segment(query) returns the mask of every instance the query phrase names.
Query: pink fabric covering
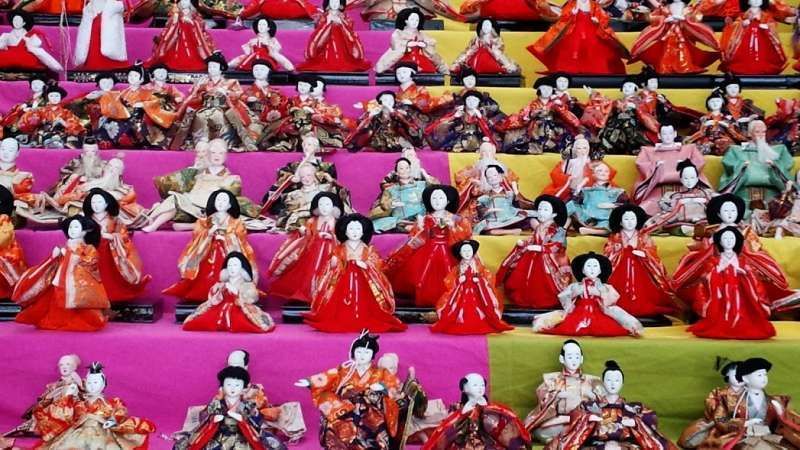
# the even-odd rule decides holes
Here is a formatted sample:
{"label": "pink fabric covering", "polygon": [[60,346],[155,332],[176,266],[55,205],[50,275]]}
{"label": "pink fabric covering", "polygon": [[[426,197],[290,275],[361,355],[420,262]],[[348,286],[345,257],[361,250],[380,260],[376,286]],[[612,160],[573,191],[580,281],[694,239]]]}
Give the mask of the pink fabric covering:
{"label": "pink fabric covering", "polygon": [[[318,450],[319,414],[311,402],[308,390],[292,386],[296,380],[335,366],[347,358],[352,335],[322,334],[302,325],[278,325],[275,332],[264,335],[241,335],[222,333],[183,332],[169,317],[153,325],[111,324],[99,333],[45,332],[17,324],[0,325],[0,341],[15,344],[2,346],[0,353],[4,366],[3,375],[4,395],[0,396],[0,430],[7,430],[19,423],[19,417],[41,392],[45,384],[57,378],[56,360],[63,354],[76,352],[82,359],[81,374],[92,360],[102,361],[108,380],[107,395],[120,397],[125,401],[131,415],[144,416],[156,421],[157,430],[151,442],[152,450],[171,449],[171,443],[157,436],[172,433],[182,426],[187,406],[205,404],[217,389],[216,374],[223,366],[229,351],[242,347],[251,353],[250,372],[254,382],[263,383],[272,402],[300,401],[308,431],[303,441],[291,449]],[[488,377],[488,353],[486,337],[432,335],[426,326],[413,326],[405,333],[388,333],[381,336],[381,354],[391,352],[400,354],[400,375],[404,378],[409,365],[413,365],[430,398],[441,398],[448,404],[458,400],[458,379],[466,373],[477,372]],[[447,364],[441,364],[442,357],[447,357]]]}

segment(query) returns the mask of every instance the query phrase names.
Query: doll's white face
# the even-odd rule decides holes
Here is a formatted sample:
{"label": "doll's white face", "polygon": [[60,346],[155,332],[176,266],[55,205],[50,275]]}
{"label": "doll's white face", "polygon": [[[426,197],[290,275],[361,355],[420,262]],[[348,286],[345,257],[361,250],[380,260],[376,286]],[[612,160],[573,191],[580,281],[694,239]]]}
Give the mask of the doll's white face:
{"label": "doll's white face", "polygon": [[432,191],[430,199],[430,203],[434,211],[441,211],[445,210],[448,204],[448,201],[446,193],[443,190],[440,189]]}
{"label": "doll's white face", "polygon": [[659,83],[657,78],[648,78],[646,82],[646,86],[647,90],[652,91],[656,91],[659,87]]}
{"label": "doll's white face", "polygon": [[466,97],[465,102],[466,108],[469,109],[474,110],[478,108],[480,104],[480,99],[473,95],[469,95],[471,96]]}
{"label": "doll's white face", "polygon": [[227,365],[237,367],[247,368],[247,365],[245,363],[245,353],[240,350],[237,350],[230,353],[227,359]]}
{"label": "doll's white face", "polygon": [[588,140],[582,137],[579,137],[574,141],[573,146],[573,154],[577,157],[588,157],[591,150],[590,144]]}
{"label": "doll's white face", "polygon": [[561,76],[556,79],[556,88],[560,91],[565,91],[570,88],[569,87],[569,79],[566,77]]}
{"label": "doll's white face", "polygon": [[30,88],[32,92],[37,93],[42,93],[44,89],[45,85],[45,83],[41,80],[35,79],[37,80],[33,80],[30,84]]}
{"label": "doll's white face", "polygon": [[559,361],[564,368],[571,372],[577,371],[582,366],[583,360],[583,356],[581,348],[577,345],[573,343],[565,344],[562,349],[563,355],[559,355]]}
{"label": "doll's white face", "polygon": [[62,98],[60,93],[56,92],[52,92],[48,94],[47,95],[47,99],[49,104],[54,105],[56,105],[60,103]]}
{"label": "doll's white face", "polygon": [[726,377],[727,382],[729,386],[736,388],[742,387],[744,384],[744,382],[740,382],[736,377],[736,371],[737,370],[733,369],[727,372]]}
{"label": "doll's white face", "polygon": [[582,271],[585,276],[592,279],[598,278],[601,273],[601,268],[600,264],[598,260],[594,258],[589,258],[585,263]]}
{"label": "doll's white face", "polygon": [[730,224],[735,223],[738,216],[738,210],[737,205],[730,201],[725,201],[721,206],[719,212],[719,217],[722,222],[726,224]]}
{"label": "doll's white face", "polygon": [[411,81],[414,73],[413,69],[406,67],[401,67],[395,70],[396,79],[400,83],[405,83]]}
{"label": "doll's white face", "polygon": [[325,87],[325,83],[321,81],[317,81],[312,90],[312,95],[319,97],[323,96]]}
{"label": "doll's white face", "polygon": [[79,239],[83,238],[86,234],[82,227],[81,223],[77,220],[73,220],[68,224],[67,234],[70,239]]}
{"label": "doll's white face", "polygon": [[383,355],[378,361],[377,366],[383,368],[395,375],[398,373],[399,358],[396,354],[392,353],[388,353]]}
{"label": "doll's white face", "polygon": [[224,379],[222,389],[225,396],[231,398],[236,398],[241,396],[244,389],[244,381],[242,380],[231,378]]}
{"label": "doll's white face", "polygon": [[488,159],[493,160],[496,155],[496,147],[490,142],[483,142],[479,147],[479,151],[478,149],[480,159]]}
{"label": "doll's white face", "polygon": [[218,212],[224,212],[228,211],[231,207],[231,203],[228,195],[224,194],[220,194],[215,197],[214,205]]}
{"label": "doll's white face", "polygon": [[555,216],[554,210],[552,204],[548,201],[541,201],[537,208],[537,216],[540,221],[547,221],[553,219]]}
{"label": "doll's white face", "polygon": [[0,144],[0,160],[4,163],[11,163],[15,162],[19,154],[19,145],[17,141],[13,138],[7,138],[2,140]]}
{"label": "doll's white face", "polygon": [[637,86],[635,83],[631,82],[625,82],[622,87],[622,93],[626,96],[633,95],[637,90]]}
{"label": "doll's white face", "polygon": [[307,156],[316,154],[320,147],[320,143],[318,139],[312,135],[306,135],[302,140],[301,144],[303,153]]}
{"label": "doll's white face", "polygon": [[394,108],[395,104],[395,100],[394,96],[386,94],[380,97],[380,103],[387,108],[391,109]]}
{"label": "doll's white face", "polygon": [[712,111],[717,111],[721,110],[723,103],[723,99],[722,99],[718,97],[714,97],[714,98],[709,99],[707,105],[709,110]]}
{"label": "doll's white face", "polygon": [[761,0],[749,0],[748,3],[748,5],[752,8],[759,8],[763,5],[763,1]]}
{"label": "doll's white face", "polygon": [[763,121],[757,120],[750,123],[749,132],[751,139],[757,142],[766,140],[767,129],[766,125]]}
{"label": "doll's white face", "polygon": [[404,179],[409,178],[411,174],[411,167],[409,163],[405,161],[399,161],[396,165],[395,171],[398,177]]}
{"label": "doll's white face", "polygon": [[333,203],[330,198],[326,197],[321,197],[319,201],[318,200],[318,205],[317,209],[320,216],[328,216],[332,215],[334,207]]}
{"label": "doll's white face", "polygon": [[168,76],[168,72],[166,69],[162,68],[157,68],[159,69],[154,70],[152,74],[154,79],[160,82],[164,82],[166,81]]}
{"label": "doll's white face", "polygon": [[224,141],[220,140],[215,140],[209,143],[209,163],[213,166],[222,166],[225,164],[227,156],[227,145]]}
{"label": "doll's white face", "polygon": [[697,172],[695,168],[690,167],[683,170],[680,175],[681,184],[688,189],[693,189],[699,182],[699,177]]}
{"label": "doll's white face", "polygon": [[270,74],[270,70],[268,66],[261,64],[257,64],[252,67],[252,74],[255,79],[260,81],[267,80]]}
{"label": "doll's white face", "polygon": [[23,28],[24,24],[24,20],[22,17],[18,16],[14,16],[12,23],[13,28],[18,29]]}
{"label": "doll's white face", "polygon": [[300,180],[301,185],[306,186],[310,186],[316,183],[316,171],[313,166],[307,165],[303,165],[298,172],[298,176]]}
{"label": "doll's white face", "polygon": [[481,24],[481,34],[486,35],[491,34],[493,31],[492,23],[488,20],[484,20]]}
{"label": "doll's white face", "polygon": [[554,90],[552,86],[544,85],[543,85],[539,87],[539,97],[544,98],[546,99],[551,97],[553,93]]}
{"label": "doll's white face", "polygon": [[760,369],[750,374],[746,375],[742,377],[744,383],[748,388],[753,389],[765,389],[768,384],[768,374],[766,369]]}
{"label": "doll's white face", "polygon": [[406,27],[409,28],[417,29],[419,26],[420,22],[420,18],[418,14],[414,13],[410,15],[409,16],[406,22]]}
{"label": "doll's white face", "polygon": [[605,389],[608,393],[613,395],[618,394],[621,392],[623,385],[623,376],[622,372],[615,370],[609,370],[603,377],[603,382]]}
{"label": "doll's white face", "polygon": [[77,366],[74,357],[67,355],[60,357],[58,364],[59,373],[62,377],[66,377],[72,374],[77,370]]}
{"label": "doll's white face", "polygon": [[459,254],[462,260],[469,260],[474,256],[474,252],[472,246],[470,245],[462,245],[459,250]]}
{"label": "doll's white face", "polygon": [[105,383],[103,374],[92,374],[87,374],[85,381],[85,388],[88,395],[95,396],[102,394],[105,388]]}
{"label": "doll's white face", "polygon": [[114,85],[114,80],[110,78],[102,78],[101,80],[100,78],[98,85],[101,91],[109,91],[113,89]]}
{"label": "doll's white face", "polygon": [[105,212],[108,207],[108,205],[105,199],[102,195],[93,195],[90,201],[90,205],[92,210],[95,214]]}
{"label": "doll's white face", "polygon": [[356,365],[364,365],[368,364],[372,361],[374,354],[373,350],[366,347],[359,347],[354,350],[353,355],[353,359]]}
{"label": "doll's white face", "polygon": [[605,182],[609,181],[610,177],[610,169],[606,164],[602,163],[595,165],[593,170],[593,174],[596,180],[601,182]]}
{"label": "doll's white face", "polygon": [[350,221],[347,226],[345,234],[348,240],[355,241],[361,240],[363,236],[364,232],[362,224],[358,221]]}
{"label": "doll's white face", "polygon": [[723,250],[733,250],[735,246],[736,242],[736,237],[734,233],[730,231],[724,231],[720,238],[720,244]]}
{"label": "doll's white face", "polygon": [[486,392],[486,388],[485,381],[482,376],[473,373],[469,374],[465,377],[467,381],[463,387],[463,392],[471,399],[478,399],[484,397]]}
{"label": "doll's white face", "polygon": [[296,88],[299,94],[304,95],[308,95],[311,91],[311,84],[307,82],[301,82],[298,82]]}
{"label": "doll's white face", "polygon": [[491,167],[485,171],[486,180],[490,186],[498,186],[502,181],[502,175],[495,167]]}
{"label": "doll's white face", "polygon": [[259,33],[267,33],[269,29],[269,26],[267,21],[262,19],[258,21],[257,25],[257,29]]}
{"label": "doll's white face", "polygon": [[623,230],[628,231],[632,231],[636,229],[638,221],[638,219],[635,213],[631,211],[626,211],[621,218],[621,225]]}
{"label": "doll's white face", "polygon": [[470,89],[472,89],[476,87],[477,81],[476,77],[474,75],[470,75],[463,78],[462,79],[462,84],[465,88]]}
{"label": "doll's white face", "polygon": [[130,71],[127,76],[127,80],[128,84],[136,87],[137,86],[141,85],[142,81],[142,78],[140,72]]}
{"label": "doll's white face", "polygon": [[673,144],[676,140],[677,134],[672,124],[667,126],[661,126],[659,135],[662,143],[669,145]]}
{"label": "doll's white face", "polygon": [[208,63],[207,70],[208,75],[213,77],[220,76],[222,72],[220,63],[213,61]]}
{"label": "doll's white face", "polygon": [[232,276],[241,275],[243,271],[243,267],[242,263],[239,259],[234,257],[229,259],[226,264],[226,268],[229,275]]}
{"label": "doll's white face", "polygon": [[191,0],[180,0],[179,3],[179,7],[183,9],[186,9],[193,5],[191,5]]}
{"label": "doll's white face", "polygon": [[[725,86],[725,91],[728,96],[737,96],[740,92],[740,85],[733,83],[735,84],[729,84]],[[763,1],[759,0],[749,0],[750,6],[755,6],[760,7]]]}
{"label": "doll's white face", "polygon": [[330,0],[328,5],[329,9],[337,10],[341,9],[341,4],[340,0]]}

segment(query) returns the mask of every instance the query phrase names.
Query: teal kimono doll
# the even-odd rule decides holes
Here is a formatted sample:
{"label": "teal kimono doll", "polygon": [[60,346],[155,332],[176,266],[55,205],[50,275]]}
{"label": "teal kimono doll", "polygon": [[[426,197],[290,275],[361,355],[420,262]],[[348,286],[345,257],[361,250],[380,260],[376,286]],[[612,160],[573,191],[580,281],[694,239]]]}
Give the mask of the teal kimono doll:
{"label": "teal kimono doll", "polygon": [[592,180],[591,185],[583,188],[574,194],[573,198],[566,204],[568,213],[575,220],[581,234],[596,235],[609,235],[609,219],[611,212],[615,207],[628,201],[626,190],[615,185],[613,181],[613,171],[607,164],[601,161],[591,162]]}
{"label": "teal kimono doll", "polygon": [[485,170],[485,178],[489,186],[477,199],[478,222],[473,226],[473,234],[490,234],[497,235],[520,234],[522,230],[530,228],[530,218],[535,217],[536,212],[529,209],[522,209],[518,206],[533,208],[528,202],[520,199],[505,181],[504,169],[497,165],[489,165]]}
{"label": "teal kimono doll", "polygon": [[395,164],[395,170],[385,177],[381,185],[382,191],[370,210],[370,218],[377,233],[390,232],[407,232],[416,222],[418,216],[426,215],[426,209],[423,200],[423,192],[430,183],[424,179],[413,177],[412,162],[406,158],[399,158]]}

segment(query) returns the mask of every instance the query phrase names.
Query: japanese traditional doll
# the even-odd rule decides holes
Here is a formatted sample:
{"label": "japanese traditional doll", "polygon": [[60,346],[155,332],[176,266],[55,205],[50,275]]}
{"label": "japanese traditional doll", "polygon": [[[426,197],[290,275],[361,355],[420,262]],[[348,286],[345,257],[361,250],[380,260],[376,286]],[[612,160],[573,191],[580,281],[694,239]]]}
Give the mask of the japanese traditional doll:
{"label": "japanese traditional doll", "polygon": [[557,197],[566,203],[585,186],[592,184],[593,177],[592,172],[591,145],[585,136],[579,134],[568,148],[566,152],[562,153],[563,160],[557,163],[550,172],[550,178],[551,182],[543,189],[543,193]]}
{"label": "japanese traditional doll", "polygon": [[310,2],[306,0],[256,0],[251,2],[238,14],[243,18],[249,19],[254,18],[254,28],[259,20],[263,18],[277,20],[308,20],[312,19],[318,14],[319,10]]}
{"label": "japanese traditional doll", "polygon": [[438,319],[431,327],[432,332],[461,335],[497,333],[514,329],[502,319],[503,303],[495,288],[494,278],[490,271],[486,269],[477,254],[479,243],[471,239],[458,242],[452,246],[452,254],[457,258],[458,263],[444,280],[445,290],[436,307]]}
{"label": "japanese traditional doll", "polygon": [[470,68],[477,74],[488,74],[492,75],[505,74],[520,74],[520,66],[505,54],[505,46],[498,23],[494,19],[484,18],[477,22],[476,37],[472,38],[465,49],[450,66],[450,73],[461,75],[462,68]]}
{"label": "japanese traditional doll", "polygon": [[176,113],[180,104],[184,98],[184,94],[174,87],[167,84],[168,72],[167,68],[162,65],[152,66],[149,72],[145,70],[142,62],[138,62],[127,71],[127,79],[128,87],[120,91],[120,97],[131,115],[131,121],[138,137],[146,146],[158,149],[166,148],[171,130],[176,118]]}
{"label": "japanese traditional doll", "polygon": [[420,147],[422,143],[422,133],[421,124],[408,112],[404,105],[396,104],[396,94],[391,91],[382,91],[376,97],[377,104],[364,112],[359,120],[358,124],[344,140],[343,146],[354,151],[365,149],[383,152],[394,152],[402,150],[406,146]]}
{"label": "japanese traditional doll", "polygon": [[572,278],[570,264],[566,254],[566,233],[565,226],[568,218],[565,204],[558,198],[544,193],[535,199],[534,206],[536,212],[531,235],[528,239],[517,241],[516,245],[501,263],[497,273],[497,285],[503,287],[507,299],[515,306],[538,309],[552,309],[559,305],[558,296],[569,284]]}
{"label": "japanese traditional doll", "polygon": [[435,119],[450,113],[463,104],[463,97],[470,92],[478,92],[482,97],[479,108],[483,116],[489,121],[493,128],[497,130],[499,124],[506,118],[506,114],[502,111],[498,102],[493,98],[489,92],[477,90],[477,72],[469,67],[462,67],[458,75],[461,85],[461,89],[456,92],[446,92],[434,100],[433,107],[430,111],[432,117]]}
{"label": "japanese traditional doll", "polygon": [[97,249],[98,266],[102,283],[111,302],[133,300],[142,294],[152,276],[143,274],[142,263],[140,257],[126,226],[119,218],[120,210],[120,204],[112,194],[100,188],[92,188],[86,195],[83,201],[83,212],[85,216],[92,219],[98,226],[101,237]]}
{"label": "japanese traditional doll", "polygon": [[466,0],[461,3],[460,13],[470,18],[481,17],[485,17],[505,21],[538,21],[542,20],[552,22],[558,19],[560,12],[560,8],[545,0]]}
{"label": "japanese traditional doll", "polygon": [[503,170],[502,183],[519,197],[523,197],[519,192],[518,182],[519,178],[510,168],[496,158],[497,146],[485,138],[478,149],[478,159],[474,164],[458,171],[455,175],[455,186],[458,192],[458,207],[456,212],[471,223],[478,222],[477,199],[490,188],[486,176],[486,169],[494,164]]}
{"label": "japanese traditional doll", "polygon": [[50,84],[45,91],[46,104],[39,107],[26,110],[22,112],[17,123],[18,134],[25,136],[21,139],[31,147],[60,148],[76,148],[80,139],[87,131],[79,118],[67,108],[63,101],[67,95],[67,91],[55,84]]}
{"label": "japanese traditional doll", "polygon": [[55,15],[58,16],[62,14],[73,16],[80,15],[85,5],[85,1],[75,0],[60,1],[52,0],[20,0],[16,2],[9,2],[9,6],[14,3],[13,9],[16,9],[35,14]]}
{"label": "japanese traditional doll", "polygon": [[751,212],[751,218],[750,222],[755,232],[761,236],[765,236],[774,231],[775,239],[782,239],[786,231],[791,235],[797,236],[800,232],[798,225],[800,222],[800,204],[797,186],[797,177],[795,174],[795,180],[788,180],[782,193],[767,204],[767,209],[756,209]]}
{"label": "japanese traditional doll", "polygon": [[397,400],[400,394],[401,384],[399,379],[386,369],[376,366],[375,359],[380,348],[378,342],[379,336],[369,334],[368,330],[363,330],[359,337],[351,343],[348,361],[326,371],[297,381],[295,386],[309,388],[314,405],[319,408],[321,416],[320,437],[320,444],[323,449],[330,450],[345,448],[349,450],[389,450],[391,439],[398,434],[399,407]]}
{"label": "japanese traditional doll", "polygon": [[254,282],[253,269],[245,255],[237,250],[226,255],[224,262],[224,266],[219,275],[217,283],[212,286],[208,293],[208,299],[186,318],[183,324],[183,329],[187,331],[217,331],[263,333],[271,331],[276,327],[271,317],[258,306],[259,298],[259,292]]}
{"label": "japanese traditional doll", "polygon": [[81,215],[76,215],[61,221],[61,228],[67,239],[65,247],[55,247],[51,255],[43,262],[26,270],[21,276],[12,293],[12,300],[21,306],[22,310],[16,317],[16,322],[35,326],[41,329],[79,331],[95,331],[103,328],[107,321],[107,311],[110,307],[109,300],[101,280],[98,268],[98,257],[96,247],[99,243],[100,235],[98,227],[92,220]]}
{"label": "japanese traditional doll", "polygon": [[702,115],[702,112],[683,106],[676,105],[667,98],[663,93],[659,92],[659,87],[660,81],[659,74],[649,67],[645,67],[638,76],[638,81],[640,88],[637,94],[639,98],[639,106],[645,110],[649,115],[655,117],[659,123],[672,124],[677,130],[684,131],[693,130],[697,125]]}
{"label": "japanese traditional doll", "polygon": [[[255,61],[260,60],[268,62],[270,69],[289,71],[294,71],[294,66],[288,58],[282,54],[282,46],[275,36],[277,32],[277,27],[274,21],[268,18],[260,18],[253,21],[252,29],[256,35],[241,46],[243,54],[230,61],[230,67],[240,71],[251,71]],[[258,2],[254,2],[247,5],[249,6]]]}
{"label": "japanese traditional doll", "polygon": [[400,62],[395,65],[395,78],[399,84],[398,90],[396,94],[396,103],[407,105],[413,117],[417,117],[418,121],[424,123],[430,120],[428,114],[432,112],[440,103],[439,99],[434,98],[424,86],[420,86],[415,83],[414,78],[418,71],[418,67],[416,63],[408,62]]}
{"label": "japanese traditional doll", "polygon": [[38,74],[32,74],[28,81],[30,89],[30,98],[26,101],[16,104],[10,108],[4,116],[0,117],[0,130],[5,137],[16,137],[22,142],[27,142],[27,137],[20,134],[19,127],[19,120],[26,111],[30,109],[35,109],[44,106],[48,103],[46,92],[48,86],[57,83],[46,76]]}
{"label": "japanese traditional doll", "polygon": [[387,259],[385,273],[390,281],[396,296],[401,297],[412,298],[417,306],[435,306],[446,290],[444,279],[457,265],[457,260],[451,251],[452,245],[471,236],[470,222],[456,213],[458,202],[458,194],[454,187],[442,185],[433,185],[426,188],[421,195],[427,214],[418,216],[417,223],[409,232],[409,239],[399,248],[391,253]]}
{"label": "japanese traditional doll", "polygon": [[670,0],[666,5],[660,6],[650,14],[650,24],[638,37],[632,46],[630,63],[641,61],[657,73],[666,75],[679,74],[701,74],[720,57],[719,46],[713,31],[710,27],[702,23],[703,14],[698,12],[696,5],[689,5],[682,0]]}
{"label": "japanese traditional doll", "polygon": [[269,61],[261,59],[256,59],[250,63],[254,83],[244,89],[241,98],[253,114],[257,116],[262,123],[273,123],[286,115],[289,104],[289,100],[283,93],[269,85],[269,76],[273,69],[273,67]]}
{"label": "japanese traditional doll", "polygon": [[493,144],[497,145],[498,141],[493,125],[483,114],[481,108],[482,94],[476,91],[469,91],[462,96],[462,105],[452,112],[429,124],[425,130],[425,138],[432,149],[453,152],[476,151],[485,139],[489,139]]}
{"label": "japanese traditional doll", "polygon": [[657,137],[660,125],[656,116],[642,106],[642,99],[638,94],[638,81],[631,76],[624,80],[620,89],[622,93],[622,98],[615,100],[608,99],[598,92],[592,92],[587,106],[582,117],[583,124],[595,131],[599,143],[597,150],[606,154],[636,154],[642,146],[652,145]]}
{"label": "japanese traditional doll", "polygon": [[358,35],[354,29],[353,23],[345,11],[346,0],[323,0],[323,13],[316,19],[315,28],[308,41],[305,52],[305,61],[297,65],[297,70],[301,72],[365,72],[371,68],[371,63],[366,59],[363,45]]}
{"label": "japanese traditional doll", "polygon": [[691,144],[696,144],[703,154],[723,155],[731,145],[746,141],[747,137],[739,130],[737,122],[733,116],[723,113],[722,109],[725,101],[724,97],[718,92],[713,92],[706,100],[706,104],[709,112],[700,119],[700,127],[695,133],[685,139],[684,143]]}
{"label": "japanese traditional doll", "polygon": [[609,218],[612,209],[619,205],[628,201],[628,197],[624,189],[616,185],[614,181],[615,171],[603,161],[593,161],[590,166],[592,176],[590,180],[591,184],[582,187],[574,193],[573,197],[567,204],[568,213],[574,218],[581,234],[598,234],[603,235],[607,234],[609,227]]}
{"label": "japanese traditional doll", "polygon": [[435,40],[422,31],[425,19],[423,13],[417,8],[407,8],[399,13],[395,21],[395,29],[392,33],[390,47],[375,64],[375,71],[379,73],[394,70],[397,63],[404,62],[417,64],[418,73],[434,73],[449,74],[449,69],[437,51]]}
{"label": "japanese traditional doll", "polygon": [[458,21],[464,21],[465,17],[458,13],[450,4],[448,0],[356,0],[349,3],[348,7],[364,7],[360,15],[364,21],[382,20],[395,20],[400,12],[408,8],[418,8],[424,15],[424,19],[431,19],[437,16],[441,16]]}
{"label": "japanese traditional doll", "polygon": [[659,212],[652,217],[647,225],[652,226],[672,234],[687,236],[693,236],[695,232],[695,227],[705,227],[708,223],[706,216],[706,207],[715,193],[713,189],[704,181],[701,173],[691,160],[683,160],[677,164],[677,171],[679,175],[680,185],[675,191],[666,191],[658,202]]}
{"label": "japanese traditional doll", "polygon": [[696,449],[702,446],[706,447],[707,443],[713,445],[713,441],[708,441],[712,431],[717,425],[725,425],[733,415],[733,411],[738,400],[744,389],[744,383],[736,378],[737,368],[743,361],[731,361],[726,358],[717,357],[716,369],[718,369],[725,385],[714,389],[708,394],[705,400],[703,417],[694,421],[685,428],[677,442],[681,448]]}
{"label": "japanese traditional doll", "polygon": [[20,153],[20,142],[13,138],[5,138],[0,143],[0,184],[10,195],[0,194],[0,205],[8,212],[0,214],[5,214],[10,218],[13,225],[18,227],[22,225],[22,217],[14,216],[19,212],[37,205],[41,200],[41,195],[33,192],[34,177],[32,173],[21,169],[17,164]]}
{"label": "japanese traditional doll", "polygon": [[[218,281],[227,255],[235,251],[240,252],[246,256],[252,267],[255,267],[255,254],[246,237],[247,232],[244,224],[240,217],[239,204],[234,194],[221,188],[210,195],[205,210],[206,218],[199,219],[195,223],[191,240],[184,249],[178,262],[178,268],[181,274],[181,280],[164,291],[165,294],[178,297],[188,301],[203,302],[207,300],[211,289]],[[257,283],[257,269],[253,274],[252,281]]]}
{"label": "japanese traditional doll", "polygon": [[734,21],[726,24],[720,40],[721,58],[720,70],[739,75],[774,75],[782,72],[786,65],[787,61],[777,30],[778,21],[768,7],[769,2],[761,0],[747,0],[747,2],[742,1],[743,11]]}
{"label": "japanese traditional doll", "polygon": [[628,51],[617,38],[609,23],[609,17],[600,4],[594,0],[569,0],[562,6],[559,19],[533,44],[527,47],[528,51],[545,65],[549,73],[562,72],[570,74],[625,74],[625,60],[629,57]]}
{"label": "japanese traditional doll", "polygon": [[107,380],[100,362],[93,362],[90,367],[83,383],[85,394],[79,398],[79,387],[73,384],[65,389],[66,395],[55,401],[42,412],[42,420],[38,421],[37,430],[42,440],[36,445],[36,449],[51,450],[74,448],[117,448],[123,450],[136,450],[149,448],[149,435],[156,431],[155,425],[148,419],[131,416],[122,400],[116,397],[105,397],[104,392],[107,385]]}
{"label": "japanese traditional doll", "polygon": [[605,256],[589,252],[573,259],[571,265],[576,282],[571,284],[558,295],[563,309],[536,316],[533,322],[533,331],[537,333],[576,336],[612,337],[617,336],[640,336],[643,332],[643,326],[637,319],[618,305],[620,295],[608,281],[612,272],[611,262]]}
{"label": "japanese traditional doll", "polygon": [[452,405],[450,414],[436,429],[422,447],[422,450],[460,450],[477,449],[514,450],[531,448],[531,437],[513,410],[501,404],[490,402],[486,396],[486,380],[478,373],[469,373],[458,382],[461,395],[459,403]]}
{"label": "japanese traditional doll", "polygon": [[527,208],[533,207],[531,203],[517,193],[513,187],[508,185],[505,178],[504,169],[498,165],[489,165],[484,172],[488,189],[484,190],[476,200],[477,217],[473,229],[473,233],[478,234],[484,233],[494,235],[511,235],[520,234],[523,229],[530,228],[529,218],[533,216],[535,212]]}
{"label": "japanese traditional doll", "polygon": [[[136,126],[136,121],[132,120],[133,105],[129,108],[123,100],[121,91],[115,88],[116,79],[111,73],[100,73],[95,78],[96,89],[73,101],[70,107],[78,116],[95,137],[100,147],[104,149],[117,148],[137,148],[143,145],[143,138]],[[139,70],[145,71],[140,65]],[[135,96],[128,96],[133,100]],[[138,104],[139,99],[135,99]]]}
{"label": "japanese traditional doll", "polygon": [[305,316],[304,322],[320,331],[331,332],[349,332],[365,328],[376,332],[403,331],[408,327],[394,316],[395,300],[391,285],[383,272],[383,262],[374,247],[369,244],[374,232],[371,220],[359,214],[349,214],[337,219],[335,232],[339,245],[335,248],[329,266],[323,268],[323,273],[313,297],[310,313]]}
{"label": "japanese traditional doll", "polygon": [[0,70],[7,71],[46,71],[61,72],[64,68],[53,56],[49,41],[44,34],[34,28],[35,23],[33,18],[28,12],[18,10],[8,12],[7,21],[12,27],[11,31],[0,34]]}
{"label": "japanese traditional doll", "polygon": [[15,237],[13,217],[14,219],[14,196],[11,191],[4,186],[0,185],[0,299],[10,299],[14,289],[20,278],[27,268],[27,266],[22,248]]}
{"label": "japanese traditional doll", "polygon": [[402,232],[409,232],[418,222],[418,217],[425,215],[427,211],[424,200],[425,190],[428,186],[437,184],[437,180],[415,175],[413,172],[412,163],[409,159],[403,157],[396,161],[394,170],[383,179],[381,185],[381,192],[370,210],[370,218],[373,222],[376,233],[391,232],[395,231]]}
{"label": "japanese traditional doll", "polygon": [[146,66],[163,65],[172,71],[201,72],[206,70],[206,59],[214,53],[215,45],[212,37],[207,31],[203,15],[199,12],[195,5],[198,0],[176,0],[169,13],[167,22],[160,35],[154,38],[154,44],[151,57],[146,61]]}
{"label": "japanese traditional doll", "polygon": [[82,8],[82,16],[77,34],[73,57],[74,64],[79,70],[88,71],[110,71],[123,69],[129,66],[124,25],[125,4],[120,0],[88,0]]}
{"label": "japanese traditional doll", "polygon": [[729,73],[724,76],[722,81],[715,90],[721,94],[725,100],[722,109],[724,113],[729,115],[735,119],[740,129],[746,129],[749,121],[762,118],[764,117],[764,110],[758,107],[753,100],[743,96],[741,91],[742,81],[736,76]]}
{"label": "japanese traditional doll", "polygon": [[790,153],[793,155],[800,153],[800,120],[800,104],[797,100],[778,98],[776,101],[777,107],[775,113],[765,119],[768,129],[767,141],[771,142],[780,143],[786,146]]}

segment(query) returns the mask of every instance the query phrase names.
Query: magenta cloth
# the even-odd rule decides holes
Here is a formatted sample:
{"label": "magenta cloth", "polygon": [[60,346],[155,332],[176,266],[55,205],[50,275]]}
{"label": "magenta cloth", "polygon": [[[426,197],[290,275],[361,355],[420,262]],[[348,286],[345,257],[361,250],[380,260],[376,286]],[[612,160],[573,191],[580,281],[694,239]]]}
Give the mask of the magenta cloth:
{"label": "magenta cloth", "polygon": [[[294,387],[294,381],[336,366],[347,359],[350,344],[356,336],[345,334],[323,334],[303,325],[279,325],[273,333],[257,335],[199,332],[186,332],[170,321],[171,317],[154,324],[111,324],[99,333],[47,332],[12,323],[0,325],[0,341],[10,345],[3,345],[0,354],[4,366],[3,375],[4,395],[0,396],[0,433],[19,424],[19,417],[33,402],[45,385],[58,377],[57,360],[62,354],[77,353],[82,360],[81,375],[92,360],[103,362],[108,380],[107,395],[120,397],[126,404],[131,415],[147,417],[156,422],[157,430],[152,439],[151,448],[156,450],[171,449],[171,443],[158,436],[180,430],[188,406],[205,404],[217,390],[216,374],[224,365],[229,352],[241,348],[250,351],[250,371],[253,381],[264,385],[271,402],[300,401],[308,431],[302,443],[289,448],[300,450],[318,450],[319,414],[311,402],[308,389]],[[381,353],[398,353],[400,360],[400,377],[404,378],[408,367],[413,366],[430,399],[441,398],[448,404],[458,401],[458,381],[465,373],[478,372],[489,378],[487,338],[480,336],[445,336],[432,334],[426,326],[416,325],[401,333],[385,333],[380,338]]]}

